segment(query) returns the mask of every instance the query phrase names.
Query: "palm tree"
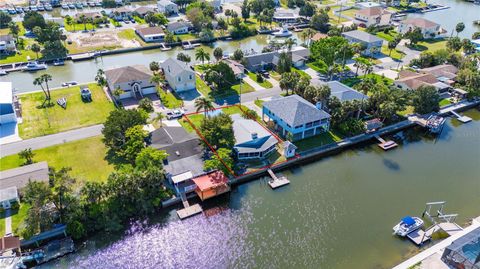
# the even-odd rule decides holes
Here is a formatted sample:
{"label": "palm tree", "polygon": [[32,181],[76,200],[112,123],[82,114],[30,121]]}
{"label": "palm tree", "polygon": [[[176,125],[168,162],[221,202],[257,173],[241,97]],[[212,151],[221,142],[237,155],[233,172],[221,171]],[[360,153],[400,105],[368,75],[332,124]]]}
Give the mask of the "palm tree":
{"label": "palm tree", "polygon": [[104,75],[105,75],[104,71],[102,69],[99,69],[98,68],[97,73],[95,77],[95,82],[96,80],[98,85],[103,87],[107,85],[107,82]]}
{"label": "palm tree", "polygon": [[462,32],[465,28],[465,24],[462,22],[461,22],[457,24],[455,30],[457,34],[456,33],[457,37],[459,33]]}
{"label": "palm tree", "polygon": [[196,50],[195,54],[196,60],[198,60],[202,61],[202,65],[203,65],[205,60],[209,61],[210,59],[210,55],[206,52],[205,52],[203,48],[200,48]]}
{"label": "palm tree", "polygon": [[219,47],[218,47],[214,49],[213,54],[215,58],[217,61],[218,62],[221,58],[222,60],[223,54],[223,50]]}
{"label": "palm tree", "polygon": [[124,93],[124,89],[123,91],[119,86],[117,86],[112,93],[116,100],[117,99],[120,97],[120,95]]}
{"label": "palm tree", "polygon": [[297,43],[297,41],[295,39],[289,38],[286,41],[285,39],[284,45],[287,47],[288,51],[289,52],[290,52],[294,44],[295,46]]}
{"label": "palm tree", "polygon": [[157,74],[154,74],[150,80],[150,82],[156,84],[159,89],[161,83],[165,81],[164,77],[159,73],[155,73]]}
{"label": "palm tree", "polygon": [[65,17],[66,23],[67,25],[72,26],[73,24],[73,31],[75,31],[75,23],[72,18],[72,17],[68,15]]}
{"label": "palm tree", "polygon": [[39,77],[42,78],[45,83],[46,86],[46,90],[48,93],[50,99],[50,91],[48,83],[48,81],[51,81],[52,80],[52,76],[49,74],[44,74]]}
{"label": "palm tree", "polygon": [[84,24],[84,31],[88,30],[87,29],[86,25],[87,21],[88,21],[86,16],[83,14],[81,16],[80,14],[79,21],[80,23]]}
{"label": "palm tree", "polygon": [[33,43],[35,44],[32,44],[31,49],[35,54],[36,52],[36,59],[40,58],[38,57],[38,53],[41,51],[41,47],[36,43]]}
{"label": "palm tree", "polygon": [[10,34],[16,39],[16,43],[18,43],[18,38],[20,31],[19,25],[14,22],[10,22],[9,24],[8,22],[8,26]]}
{"label": "palm tree", "polygon": [[34,79],[33,84],[33,85],[38,86],[40,86],[45,96],[45,99],[43,103],[42,102],[42,107],[44,107],[46,102],[49,102],[50,100],[50,96],[48,92],[45,89],[43,85],[44,80],[43,79],[42,77],[38,77]]}
{"label": "palm tree", "polygon": [[153,122],[156,123],[160,123],[160,127],[163,127],[163,123],[162,120],[165,119],[165,115],[163,113],[159,112],[158,111],[153,119]]}
{"label": "palm tree", "polygon": [[24,165],[34,164],[33,158],[35,154],[30,147],[19,152],[18,155],[21,159],[25,159]]}
{"label": "palm tree", "polygon": [[213,104],[211,100],[211,99],[205,97],[201,97],[196,99],[194,104],[196,109],[196,112],[198,112],[202,110],[204,111],[204,120],[206,120],[208,113],[208,112],[214,108]]}

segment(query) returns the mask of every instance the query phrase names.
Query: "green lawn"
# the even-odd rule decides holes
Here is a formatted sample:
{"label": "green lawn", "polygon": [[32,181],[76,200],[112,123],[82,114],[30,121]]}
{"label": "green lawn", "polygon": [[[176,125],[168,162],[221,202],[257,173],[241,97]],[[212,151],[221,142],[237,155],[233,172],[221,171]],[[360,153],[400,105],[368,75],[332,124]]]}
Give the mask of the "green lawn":
{"label": "green lawn", "polygon": [[160,89],[160,90],[156,91],[159,93],[160,97],[161,100],[164,106],[171,109],[181,107],[183,103],[183,100],[176,96],[175,93],[169,92],[165,92],[165,91]]}
{"label": "green lawn", "polygon": [[367,75],[361,76],[361,78],[371,78],[375,79],[376,83],[382,83],[387,86],[393,84],[393,80],[389,78],[385,77],[382,76],[377,74],[372,73]]}
{"label": "green lawn", "polygon": [[311,79],[311,76],[302,70],[297,69],[297,68],[292,67],[292,72],[294,72],[298,73],[301,77],[305,77],[309,79]]}
{"label": "green lawn", "polygon": [[303,151],[311,149],[317,147],[329,144],[340,141],[342,138],[341,136],[337,134],[332,131],[330,131],[326,133],[323,133],[319,135],[294,142],[294,144],[298,147],[298,151]]}
{"label": "green lawn", "polygon": [[196,76],[196,87],[197,91],[198,91],[203,95],[207,97],[210,95],[211,89],[210,87],[206,85],[204,81],[197,75]]}
{"label": "green lawn", "polygon": [[[20,54],[13,54],[9,55],[1,54],[0,57],[0,64],[4,64],[20,62],[25,62],[29,59],[28,58],[32,59],[36,59],[36,54],[33,52],[29,50],[20,50]],[[39,53],[39,57],[41,57],[41,53]]]}
{"label": "green lawn", "polygon": [[264,79],[263,82],[258,82],[257,79],[257,74],[249,71],[247,75],[254,81],[264,88],[272,88],[273,86],[268,80]]}
{"label": "green lawn", "polygon": [[[349,17],[354,18],[356,13],[358,12],[358,9],[352,8],[351,9],[345,10],[341,12],[341,14]],[[337,18],[338,20],[338,17]]]}
{"label": "green lawn", "polygon": [[[37,162],[43,161],[47,161],[49,166],[59,169],[63,167],[72,167],[71,175],[76,177],[80,181],[104,181],[113,170],[113,166],[108,163],[105,158],[107,152],[106,148],[101,140],[101,136],[98,136],[89,138],[66,143],[45,148],[32,151],[36,154],[33,159]],[[21,166],[22,161],[17,154],[4,157],[0,159],[1,166],[0,170],[5,170]]]}
{"label": "green lawn", "polygon": [[[91,125],[103,123],[109,114],[114,108],[113,103],[108,100],[103,90],[97,84],[89,84],[93,101],[88,103],[83,102],[80,95],[80,86],[51,91],[51,96],[52,106],[45,108],[40,107],[44,99],[44,92],[38,92],[21,95],[19,95],[22,105],[22,113],[23,123],[19,124],[19,134],[24,139],[56,133]],[[63,97],[67,97],[67,108],[65,109],[56,104],[56,100]]]}
{"label": "green lawn", "polygon": [[[248,107],[247,107],[243,105],[242,106],[241,105],[242,109],[237,105],[232,105],[234,106],[227,107],[222,109],[222,112],[229,115],[238,114],[243,114],[243,112],[248,110]],[[242,110],[243,108],[243,111]]]}
{"label": "green lawn", "polygon": [[391,30],[388,33],[388,34],[381,31],[377,32],[376,34],[378,37],[383,39],[387,41],[393,41],[398,35],[399,34],[395,31]]}
{"label": "green lawn", "polygon": [[91,30],[95,29],[95,27],[94,25],[90,23],[86,23],[85,25],[80,23],[76,23],[71,25],[68,25],[65,19],[64,24],[65,30],[69,32],[80,31],[84,31],[86,26],[86,30]]}
{"label": "green lawn", "polygon": [[414,107],[412,106],[407,106],[405,110],[403,111],[398,112],[397,114],[401,116],[405,116],[409,114],[414,113]]}
{"label": "green lawn", "polygon": [[133,29],[126,29],[119,32],[118,32],[117,36],[122,39],[130,40],[134,40],[138,41],[141,45],[142,46],[147,46],[148,44],[141,39],[135,32]]}
{"label": "green lawn", "polygon": [[266,101],[260,99],[256,99],[254,102],[254,104],[261,108],[263,107],[263,103]]}
{"label": "green lawn", "polygon": [[197,73],[198,72],[202,74],[206,72],[211,65],[209,64],[198,64],[194,66],[194,69]]}
{"label": "green lawn", "polygon": [[440,107],[446,106],[452,104],[450,100],[447,98],[443,98],[445,99],[441,99],[439,102]]}
{"label": "green lawn", "polygon": [[[19,210],[12,210],[12,216],[11,214],[12,224],[12,231],[14,235],[20,235],[21,233],[21,227],[30,207],[31,207],[29,204],[25,203],[20,203],[20,207]],[[3,237],[5,234],[5,216],[3,212],[1,215],[0,213],[0,237]]]}
{"label": "green lawn", "polygon": [[194,34],[189,33],[185,34],[175,35],[176,39],[178,37],[183,41],[191,40],[199,38]]}
{"label": "green lawn", "polygon": [[443,39],[431,39],[427,40],[421,41],[411,48],[416,50],[423,51],[428,50],[432,52],[438,50],[442,49],[446,49],[447,40]]}
{"label": "green lawn", "polygon": [[280,74],[277,72],[273,70],[271,71],[270,72],[270,76],[274,79],[278,81],[281,79],[281,74]]}
{"label": "green lawn", "polygon": [[391,50],[385,45],[383,45],[381,49],[381,52],[386,55],[392,58],[392,59],[401,60],[405,55],[406,54],[401,51],[396,49]]}
{"label": "green lawn", "polygon": [[[212,92],[210,87],[206,85],[204,81],[198,76],[196,76],[196,88],[202,95],[207,96],[211,96],[212,98],[216,98],[228,96],[238,94],[240,93],[240,84],[237,84],[233,86],[229,89],[220,93],[214,93]],[[242,83],[241,90],[242,94],[255,91],[253,87],[247,83]]]}

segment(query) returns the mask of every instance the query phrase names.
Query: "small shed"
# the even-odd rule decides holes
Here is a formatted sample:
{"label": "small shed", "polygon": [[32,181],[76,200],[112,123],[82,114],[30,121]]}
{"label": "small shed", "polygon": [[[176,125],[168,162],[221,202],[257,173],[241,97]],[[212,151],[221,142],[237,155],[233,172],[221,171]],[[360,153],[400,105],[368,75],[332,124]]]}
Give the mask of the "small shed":
{"label": "small shed", "polygon": [[195,178],[193,180],[197,187],[196,187],[195,191],[199,197],[202,201],[222,194],[230,191],[230,187],[228,184],[228,179],[223,172],[217,170]]}

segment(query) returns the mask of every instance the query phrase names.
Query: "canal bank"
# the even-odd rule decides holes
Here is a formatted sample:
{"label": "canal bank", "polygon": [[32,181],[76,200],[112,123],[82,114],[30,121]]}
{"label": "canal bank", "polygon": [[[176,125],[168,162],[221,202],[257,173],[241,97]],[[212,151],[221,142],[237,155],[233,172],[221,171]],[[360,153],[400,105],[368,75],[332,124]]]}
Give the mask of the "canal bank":
{"label": "canal bank", "polygon": [[479,215],[480,185],[478,178],[480,171],[480,113],[475,109],[464,113],[475,120],[468,124],[462,124],[451,118],[438,138],[424,137],[424,129],[403,131],[399,148],[386,152],[374,145],[357,148],[309,164],[282,172],[292,184],[272,192],[266,180],[258,180],[237,186],[230,194],[208,202],[203,207],[205,213],[180,222],[174,210],[163,211],[151,219],[132,223],[122,234],[97,235],[80,247],[77,253],[65,257],[42,268],[129,268],[134,267],[157,268],[160,263],[162,268],[194,267],[213,268],[284,268],[293,266],[307,268],[389,268],[420,251],[411,242],[391,236],[391,229],[403,215],[420,215],[426,201],[448,200],[448,211],[459,213],[458,223],[463,224],[470,218]]}

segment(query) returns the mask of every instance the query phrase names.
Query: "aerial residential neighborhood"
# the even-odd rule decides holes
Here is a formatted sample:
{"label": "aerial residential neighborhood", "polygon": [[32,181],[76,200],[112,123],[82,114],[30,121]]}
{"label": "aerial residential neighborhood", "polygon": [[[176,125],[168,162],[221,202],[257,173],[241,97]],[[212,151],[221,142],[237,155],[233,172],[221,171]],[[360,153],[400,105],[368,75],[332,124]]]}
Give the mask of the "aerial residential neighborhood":
{"label": "aerial residential neighborhood", "polygon": [[242,0],[231,1],[127,0],[4,0],[0,4],[0,268],[378,268],[417,269],[480,268],[480,187],[479,183],[480,71],[480,1],[464,1]]}

